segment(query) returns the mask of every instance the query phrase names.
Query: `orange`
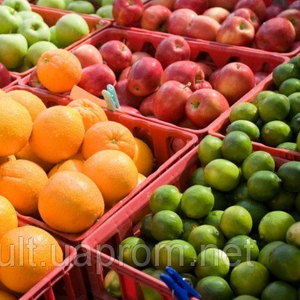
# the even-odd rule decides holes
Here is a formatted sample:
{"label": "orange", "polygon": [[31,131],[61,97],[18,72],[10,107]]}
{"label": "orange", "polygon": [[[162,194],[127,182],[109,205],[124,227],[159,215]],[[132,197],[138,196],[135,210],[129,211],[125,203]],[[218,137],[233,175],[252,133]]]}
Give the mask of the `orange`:
{"label": "orange", "polygon": [[32,134],[30,138],[30,146],[35,154],[45,161],[52,163],[58,163],[69,158],[78,152],[84,137],[84,127],[80,113],[74,108],[63,106],[53,106],[39,114],[33,124]]}
{"label": "orange", "polygon": [[4,156],[0,157],[0,165],[11,160],[16,160],[16,159],[15,155],[10,155],[8,156]]}
{"label": "orange", "polygon": [[138,170],[138,172],[146,176],[150,175],[153,169],[154,162],[154,158],[151,150],[146,143],[141,140],[137,138],[135,138],[136,145],[135,154],[133,158],[133,160]]}
{"label": "orange", "polygon": [[18,212],[24,215],[33,215],[38,212],[37,205],[39,194],[42,189],[48,180],[47,174],[45,172],[41,167],[31,161],[21,160],[13,160],[5,163],[0,166],[0,194],[8,199],[12,204]]}
{"label": "orange", "polygon": [[103,109],[98,105],[90,100],[86,99],[76,99],[69,103],[68,106],[72,107],[78,110],[82,117],[84,125],[86,131],[93,125],[99,122],[108,120],[106,115]]}
{"label": "orange", "polygon": [[104,203],[102,195],[95,183],[84,174],[74,171],[62,171],[56,173],[50,178],[40,194],[38,203],[38,207],[41,217],[47,225],[56,230],[69,233],[79,233],[91,227],[95,221],[103,215],[104,211]]}
{"label": "orange", "polygon": [[33,121],[34,121],[39,113],[40,113],[47,108],[46,107],[42,100],[39,97],[28,91],[22,90],[15,90],[7,92],[9,93],[6,94],[11,97],[17,102],[21,104],[27,109],[31,116],[32,120]]}
{"label": "orange", "polygon": [[11,290],[20,293],[25,293],[42,279],[60,263],[63,261],[63,253],[61,248],[53,236],[44,230],[33,226],[23,226],[11,230],[2,237],[0,241],[1,266],[0,271],[0,278],[3,284]]}
{"label": "orange", "polygon": [[81,78],[82,72],[81,64],[76,56],[72,53],[66,50],[62,49],[51,49],[53,50],[46,51],[39,59],[36,66],[37,74],[39,80],[49,91],[57,93],[61,93],[70,91],[73,87],[73,86],[78,84]]}
{"label": "orange", "polygon": [[91,156],[97,152],[102,150],[109,149],[119,150],[129,155],[132,159],[135,155],[136,143],[134,137],[128,128],[121,124],[113,121],[103,121],[105,122],[100,122],[92,126],[86,133],[83,141],[82,148],[82,152],[85,159],[87,159]]}
{"label": "orange", "polygon": [[0,294],[0,299],[3,300],[17,300],[17,298],[11,294],[5,291],[2,291],[1,289]]}
{"label": "orange", "polygon": [[139,173],[138,174],[138,181],[137,186],[139,186],[146,178],[143,174]]}
{"label": "orange", "polygon": [[1,239],[3,235],[12,229],[18,227],[18,221],[16,212],[13,206],[5,197],[1,196],[0,197],[0,239]]}
{"label": "orange", "polygon": [[13,100],[10,96],[5,96],[0,99],[0,156],[6,156],[14,154],[24,147],[28,140],[30,136],[32,129],[32,120],[30,115],[28,111],[24,106]]}
{"label": "orange", "polygon": [[1,89],[0,90],[0,99],[1,97],[6,95],[6,92]]}
{"label": "orange", "polygon": [[138,171],[132,159],[126,154],[118,150],[107,149],[109,150],[103,150],[96,153],[86,160],[83,167],[83,172],[95,182],[102,194],[105,202],[108,206],[112,206],[126,196],[137,186],[138,180]]}
{"label": "orange", "polygon": [[73,171],[82,172],[84,162],[83,160],[75,159],[70,159],[55,165],[49,172],[48,175],[49,178],[55,174],[56,173],[62,171]]}

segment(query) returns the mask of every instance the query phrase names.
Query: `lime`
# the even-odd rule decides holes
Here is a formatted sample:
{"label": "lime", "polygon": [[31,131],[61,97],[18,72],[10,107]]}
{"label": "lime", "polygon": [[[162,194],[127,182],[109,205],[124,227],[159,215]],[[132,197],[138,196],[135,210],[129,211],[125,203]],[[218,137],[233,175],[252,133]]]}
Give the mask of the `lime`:
{"label": "lime", "polygon": [[299,54],[295,56],[288,61],[288,63],[294,64],[298,65],[299,63]]}
{"label": "lime", "polygon": [[243,262],[233,268],[230,277],[230,284],[232,288],[236,295],[249,295],[253,296],[258,297],[260,296],[262,292],[269,282],[269,273],[267,269],[263,265],[258,262],[254,261]]}
{"label": "lime", "polygon": [[195,287],[198,281],[197,277],[190,273],[181,273],[180,275],[182,276],[184,280],[188,282],[192,287]]}
{"label": "lime", "polygon": [[122,292],[119,277],[117,273],[113,270],[109,270],[107,274],[105,275],[104,280],[104,287],[107,293],[108,293],[113,297],[120,299],[122,298]]}
{"label": "lime", "polygon": [[220,191],[228,192],[234,189],[238,185],[240,178],[240,171],[238,167],[233,163],[228,160],[224,159],[216,159],[207,164],[204,170],[204,176],[206,181],[211,187]]}
{"label": "lime", "polygon": [[263,202],[271,200],[278,193],[280,186],[281,179],[274,173],[275,172],[262,170],[263,171],[258,171],[252,174],[248,180],[247,183],[248,191],[251,198],[257,201],[259,201]]}
{"label": "lime", "polygon": [[229,239],[235,236],[240,235],[248,235],[250,232],[252,228],[252,219],[250,213],[244,208],[240,206],[235,205],[227,208],[222,215],[220,223],[220,228],[223,234]]}
{"label": "lime", "polygon": [[195,273],[199,279],[209,276],[218,276],[224,278],[229,272],[230,266],[230,262],[228,257],[225,252],[219,249],[215,248],[210,248],[204,250],[198,255],[195,268]]}
{"label": "lime", "polygon": [[223,141],[222,148],[222,154],[224,158],[238,164],[243,162],[246,157],[251,154],[252,150],[252,146],[251,141],[248,135],[245,133],[241,131],[232,131],[226,135]]}
{"label": "lime", "polygon": [[296,222],[299,222],[300,220],[300,212],[299,212],[296,210],[292,210],[290,213],[293,218],[294,218]]}
{"label": "lime", "polygon": [[292,210],[294,206],[295,202],[296,194],[285,190],[282,188],[280,188],[279,191],[272,200],[268,202],[268,206],[270,209],[271,210],[279,210],[288,212]]}
{"label": "lime", "polygon": [[231,300],[233,297],[233,292],[227,281],[221,277],[217,276],[207,276],[209,277],[202,278],[197,284],[195,288],[200,294],[202,297],[202,299],[209,300]]}
{"label": "lime", "polygon": [[289,214],[285,212],[281,211],[273,211],[268,213],[267,213],[262,219],[259,225],[258,229],[260,236],[262,240],[268,243],[275,241],[285,241],[286,234],[288,229],[291,225],[295,223],[295,221],[293,217]]}
{"label": "lime", "polygon": [[183,225],[183,231],[180,237],[180,239],[187,241],[190,233],[193,229],[199,226],[199,224],[196,220],[190,219],[182,219]]}
{"label": "lime", "polygon": [[240,103],[238,104],[233,107],[232,108],[229,115],[230,122],[233,122],[239,120],[247,120],[252,122],[256,122],[258,118],[258,112],[257,108],[254,104],[247,102],[243,103]]}
{"label": "lime", "polygon": [[263,291],[261,296],[261,300],[275,300],[273,299],[280,300],[297,300],[297,290],[291,285],[285,282],[281,281],[274,281],[269,284]]}
{"label": "lime", "polygon": [[298,151],[297,147],[297,143],[291,142],[285,142],[280,144],[276,147],[278,148],[287,150],[292,151]]}
{"label": "lime", "polygon": [[241,131],[247,134],[252,141],[257,141],[259,140],[260,132],[259,128],[253,122],[245,120],[238,120],[233,122],[227,127],[226,132],[227,134],[234,131]]}
{"label": "lime", "polygon": [[197,219],[204,217],[211,211],[214,205],[214,197],[211,191],[211,188],[199,185],[193,185],[184,191],[181,202],[181,207],[186,216],[190,218]]}
{"label": "lime", "polygon": [[151,194],[151,196],[149,202],[150,208],[152,212],[156,213],[162,210],[170,210],[176,212],[180,204],[181,197],[182,195],[178,189],[178,188],[172,185],[163,185],[159,187]]}
{"label": "lime", "polygon": [[142,237],[150,240],[154,240],[154,237],[152,236],[151,229],[151,223],[153,218],[153,214],[152,213],[150,214],[145,215],[141,221],[141,229],[140,227],[141,235]]}
{"label": "lime", "polygon": [[237,297],[236,297],[231,300],[259,300],[258,298],[248,295],[242,295]]}
{"label": "lime", "polygon": [[296,78],[289,78],[282,83],[279,88],[279,92],[284,95],[288,96],[294,93],[299,92],[300,92],[300,80]]}
{"label": "lime", "polygon": [[295,201],[295,207],[298,212],[300,212],[300,194],[297,194]]}
{"label": "lime", "polygon": [[290,127],[285,123],[283,121],[279,121],[275,120],[277,121],[272,121],[265,124],[262,129],[261,132],[261,136],[263,143],[267,145],[267,146],[276,147],[280,144],[286,142],[290,142],[292,139],[292,131]]}
{"label": "lime", "polygon": [[202,165],[204,166],[206,165],[213,160],[219,158],[223,157],[222,156],[221,152],[222,140],[217,137],[211,136],[212,135],[208,135],[203,138],[199,144],[198,149],[198,157]]}
{"label": "lime", "polygon": [[[159,292],[158,292],[151,288],[147,286],[143,285],[141,285],[141,288],[144,300],[161,300],[163,299]],[[142,271],[143,272],[157,279],[160,279],[160,274],[161,274],[164,272],[160,270],[156,270],[152,268],[149,268]]]}
{"label": "lime", "polygon": [[211,225],[200,225],[192,230],[188,238],[188,242],[194,247],[197,253],[198,254],[205,249],[215,247],[219,248],[223,248],[223,247],[225,243],[225,239],[221,231],[219,230],[215,227]]}
{"label": "lime", "polygon": [[270,270],[270,266],[269,261],[271,252],[277,247],[284,244],[284,242],[280,241],[275,241],[270,243],[269,243],[264,246],[261,250],[258,256],[258,257],[257,261],[262,264],[269,270]]}
{"label": "lime", "polygon": [[300,92],[296,92],[298,93],[294,93],[288,96],[290,103],[290,108],[289,115],[288,115],[290,119],[294,117],[297,113],[300,113]]}
{"label": "lime", "polygon": [[300,178],[300,162],[296,161],[291,161],[284,164],[279,168],[277,173],[279,177],[282,181],[283,186],[287,191],[299,193],[300,191],[300,184],[299,186]]}
{"label": "lime", "polygon": [[202,167],[198,167],[192,174],[190,180],[190,185],[197,185],[208,186],[208,185],[205,180],[204,175],[204,168]]}
{"label": "lime", "polygon": [[260,131],[262,129],[265,124],[265,122],[260,118],[258,118],[258,119],[255,124],[256,124],[256,125],[259,129]]}
{"label": "lime", "polygon": [[228,194],[228,197],[235,203],[240,202],[238,201],[246,200],[250,199],[249,193],[248,192],[247,183],[243,182],[241,182],[235,189]]}
{"label": "lime", "polygon": [[258,108],[259,108],[261,101],[267,97],[274,94],[274,92],[269,90],[265,90],[267,91],[262,91],[257,94],[254,99],[252,103]]}
{"label": "lime", "polygon": [[300,113],[299,113],[295,115],[292,119],[290,123],[290,127],[292,130],[295,136],[297,136],[297,135],[300,131]]}
{"label": "lime", "polygon": [[249,179],[251,175],[258,171],[265,170],[274,172],[275,168],[275,162],[272,156],[268,153],[264,151],[256,151],[252,153],[244,160],[244,161],[242,165],[242,171],[243,177],[247,180]]}
{"label": "lime", "polygon": [[161,241],[170,239],[170,240],[178,238],[182,233],[183,231],[183,224],[181,218],[175,212],[167,210],[163,210],[161,211],[160,211],[154,215],[151,224],[151,231],[152,235],[156,240]]}
{"label": "lime", "polygon": [[273,78],[273,81],[278,88],[286,79],[293,78],[300,78],[300,69],[297,65],[290,63],[285,63],[278,66],[274,69],[272,74]]}
{"label": "lime", "polygon": [[296,142],[297,146],[297,151],[300,151],[300,131],[297,136]]}
{"label": "lime", "polygon": [[295,246],[299,248],[300,248],[300,222],[297,222],[293,224],[288,228],[286,235],[286,241],[287,243]]}
{"label": "lime", "polygon": [[219,229],[221,217],[223,213],[223,210],[213,210],[204,218],[203,223],[203,224],[207,225],[211,225]]}
{"label": "lime", "polygon": [[228,207],[228,201],[224,193],[221,192],[217,190],[213,189],[212,188],[212,192],[214,196],[215,202],[213,209],[214,210],[223,210]]}

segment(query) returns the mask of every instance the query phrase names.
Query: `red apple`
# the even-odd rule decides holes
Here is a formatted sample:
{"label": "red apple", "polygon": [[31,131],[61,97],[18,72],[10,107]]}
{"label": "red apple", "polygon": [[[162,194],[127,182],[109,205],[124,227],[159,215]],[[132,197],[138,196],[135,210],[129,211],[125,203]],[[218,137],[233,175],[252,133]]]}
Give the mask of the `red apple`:
{"label": "red apple", "polygon": [[274,52],[281,52],[283,53],[289,51],[294,44],[296,35],[294,27],[290,21],[284,18],[275,17],[263,23],[259,29],[256,34],[255,40],[255,44],[257,48],[262,50]]}
{"label": "red apple", "polygon": [[201,89],[194,92],[188,99],[185,106],[185,111],[187,116],[191,122],[195,125],[200,128],[205,128],[230,107],[226,99],[222,94],[215,90],[211,89]]}
{"label": "red apple", "polygon": [[238,16],[243,18],[245,19],[252,24],[256,32],[260,25],[260,21],[256,14],[249,8],[239,8],[231,13],[228,17],[229,18],[234,16]]}
{"label": "red apple", "polygon": [[1,63],[0,64],[0,88],[2,88],[8,85],[12,82],[12,79],[10,74],[7,68]]}
{"label": "red apple", "polygon": [[98,49],[94,46],[90,44],[84,44],[72,51],[74,55],[78,58],[81,64],[82,68],[84,68],[94,64],[103,63],[102,55],[100,53]]}
{"label": "red apple", "polygon": [[201,68],[203,70],[205,77],[205,79],[208,79],[211,75],[213,72],[212,68],[206,64],[202,62],[196,62]]}
{"label": "red apple", "polygon": [[175,62],[168,66],[164,71],[161,78],[161,82],[162,84],[168,81],[173,80],[177,81],[185,85],[189,85],[190,89],[193,91],[199,88],[200,88],[201,84],[205,77],[204,73],[201,67],[196,62],[185,60],[186,61],[181,61]]}
{"label": "red apple", "polygon": [[214,87],[215,81],[217,76],[221,69],[217,69],[213,71],[209,78],[209,83],[210,83],[212,87]]}
{"label": "red apple", "polygon": [[174,153],[175,153],[184,148],[186,144],[187,143],[180,138],[174,138],[172,142],[171,143],[171,148]]}
{"label": "red apple", "polygon": [[222,23],[220,28],[216,36],[216,42],[240,46],[249,46],[253,40],[255,36],[255,30],[252,24],[245,19],[241,17],[237,16],[232,17],[228,18]]}
{"label": "red apple", "polygon": [[254,74],[255,78],[255,82],[256,86],[258,84],[263,80],[270,74],[266,72],[257,72]]}
{"label": "red apple", "polygon": [[186,116],[183,120],[176,124],[176,125],[184,128],[193,129],[198,129],[198,127],[193,124]]}
{"label": "red apple", "polygon": [[174,10],[183,9],[181,8],[186,8],[190,9],[194,11],[199,15],[203,13],[206,9],[208,9],[209,4],[208,0],[176,0],[174,4]]}
{"label": "red apple", "polygon": [[[202,15],[198,15],[193,18],[189,24],[186,30],[186,35],[193,38],[206,40],[209,41],[215,41],[217,33],[221,25],[215,20],[207,16]],[[198,29],[201,28],[201,30]]]}
{"label": "red apple", "polygon": [[116,81],[116,78],[114,73],[107,65],[103,64],[97,64],[87,67],[82,70],[82,76],[78,86],[86,90],[88,92],[98,97],[102,97],[102,90],[106,88],[108,84],[110,84],[115,85]]}
{"label": "red apple", "polygon": [[179,9],[172,12],[167,21],[167,32],[175,35],[186,36],[186,30],[188,25],[191,21],[197,15],[193,10],[184,8],[183,9]]}
{"label": "red apple", "polygon": [[273,4],[266,8],[266,11],[265,20],[268,20],[277,16],[280,12],[284,11],[285,8],[282,5],[278,4]]}
{"label": "red apple", "polygon": [[246,64],[238,62],[234,62],[228,64],[221,68],[216,77],[214,83],[213,88],[219,92],[224,95],[230,105],[234,104],[238,100],[248,92],[255,86],[255,77],[253,71]]}
{"label": "red apple", "polygon": [[151,5],[162,5],[168,8],[172,11],[173,11],[174,7],[175,0],[152,0],[151,3]]}
{"label": "red apple", "polygon": [[285,18],[291,22],[295,29],[295,33],[296,35],[295,40],[298,41],[300,40],[300,11],[296,9],[287,9],[280,13],[277,17]]}
{"label": "red apple", "polygon": [[234,7],[238,1],[239,0],[209,0],[209,7],[221,7],[226,9],[230,11],[231,11],[235,8]]}
{"label": "red apple", "polygon": [[239,0],[236,4],[234,8],[234,10],[236,10],[240,8],[249,8],[254,12],[261,22],[265,19],[266,10],[266,6],[263,0]]}
{"label": "red apple", "polygon": [[220,7],[212,7],[203,12],[203,16],[204,15],[208,16],[214,19],[219,23],[221,24],[229,15],[230,13],[227,9]]}
{"label": "red apple", "polygon": [[131,65],[132,55],[132,53],[130,49],[122,42],[118,40],[110,40],[105,43],[101,46],[99,50],[101,55],[103,59],[110,68],[117,74],[119,74],[122,70]]}
{"label": "red apple", "polygon": [[290,50],[291,51],[293,51],[297,49],[300,49],[300,41],[296,41],[298,42],[295,42]]}
{"label": "red apple", "polygon": [[112,14],[113,12],[113,18],[115,19],[116,23],[122,26],[132,26],[139,22],[142,16],[144,8],[143,9],[143,4],[142,0],[114,0],[112,6],[113,4]]}
{"label": "red apple", "polygon": [[28,84],[29,86],[41,89],[45,89],[45,88],[38,78],[36,69],[35,67],[31,73],[30,72]]}
{"label": "red apple", "polygon": [[190,54],[191,52],[190,47],[186,40],[183,37],[175,35],[173,35],[165,38],[161,41],[156,50],[155,54],[155,58],[160,61],[161,64],[163,68],[165,68],[171,64],[177,61],[188,60],[190,59]]}
{"label": "red apple", "polygon": [[208,89],[212,89],[212,86],[209,81],[204,80],[200,82],[198,86],[198,89],[204,89],[204,88]]}
{"label": "red apple", "polygon": [[272,5],[273,1],[274,0],[263,0],[267,8]]}
{"label": "red apple", "polygon": [[157,91],[153,93],[145,98],[144,99],[141,104],[139,108],[140,113],[145,116],[150,116],[154,115],[153,107]]}
{"label": "red apple", "polygon": [[298,0],[292,3],[287,7],[290,9],[295,9],[300,10],[300,0]]}
{"label": "red apple", "polygon": [[136,51],[138,52],[133,52],[132,55],[131,65],[132,65],[138,60],[143,57],[151,57],[151,55],[146,52],[140,51]]}
{"label": "red apple", "polygon": [[143,57],[134,63],[131,68],[128,74],[128,87],[131,93],[137,96],[146,96],[152,93],[159,87],[163,70],[163,69],[160,63],[157,59],[150,57]]}
{"label": "red apple", "polygon": [[185,105],[187,100],[192,93],[191,89],[187,86],[177,81],[171,80],[161,85],[156,94],[153,107],[154,114],[158,119],[175,124],[181,121],[185,116]]}
{"label": "red apple", "polygon": [[119,74],[118,81],[124,80],[122,79],[127,79],[129,71],[130,71],[131,67],[130,65],[128,68],[127,66],[124,70],[123,68],[122,72]]}

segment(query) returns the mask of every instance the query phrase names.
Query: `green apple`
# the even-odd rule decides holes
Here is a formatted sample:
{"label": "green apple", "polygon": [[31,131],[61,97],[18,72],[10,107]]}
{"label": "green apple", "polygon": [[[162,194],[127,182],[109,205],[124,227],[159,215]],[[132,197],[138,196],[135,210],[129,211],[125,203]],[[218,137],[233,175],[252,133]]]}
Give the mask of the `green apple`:
{"label": "green apple", "polygon": [[57,46],[50,42],[46,41],[40,41],[30,46],[28,50],[26,55],[26,59],[31,66],[35,66],[36,65],[38,60],[42,54],[49,50],[56,49],[57,49]]}
{"label": "green apple", "polygon": [[56,31],[55,26],[56,25],[50,27],[50,42],[57,46],[58,48],[62,48],[62,47],[57,40],[56,35]]}
{"label": "green apple", "polygon": [[112,5],[114,0],[102,0],[101,5],[101,6]]}
{"label": "green apple", "polygon": [[21,65],[25,57],[27,52],[28,46],[27,42],[24,36],[20,34],[0,34],[0,61],[7,69],[11,70]]}
{"label": "green apple", "polygon": [[38,20],[30,19],[25,19],[19,27],[17,32],[23,35],[26,39],[28,43],[28,47],[35,43],[39,41],[50,41],[50,30],[47,24],[42,21]]}
{"label": "green apple", "polygon": [[29,19],[33,19],[37,20],[44,21],[42,16],[35,12],[31,11],[22,11],[18,13],[20,17],[24,20]]}
{"label": "green apple", "polygon": [[28,1],[26,0],[4,0],[2,3],[2,5],[8,6],[12,8],[18,12],[23,11],[31,11],[31,7]]}
{"label": "green apple", "polygon": [[22,22],[23,21],[21,17],[19,15],[17,11],[16,11],[12,8],[8,6],[6,6],[0,5],[0,34],[15,33]]}
{"label": "green apple", "polygon": [[26,72],[27,71],[33,67],[27,60],[26,57],[25,57],[22,64],[17,68],[14,70],[20,73]]}
{"label": "green apple", "polygon": [[68,5],[74,1],[72,0],[64,0],[65,4],[65,7],[66,9]]}
{"label": "green apple", "polygon": [[59,19],[55,26],[55,30],[56,36],[58,42],[62,47],[66,47],[79,40],[89,34],[89,28],[87,22],[80,15],[72,13],[65,15]]}
{"label": "green apple", "polygon": [[96,14],[101,17],[104,18],[108,18],[113,19],[112,9],[112,5],[106,5],[101,7],[97,10]]}
{"label": "green apple", "polygon": [[67,6],[67,10],[73,11],[79,13],[87,14],[91,14],[95,12],[94,6],[89,2],[85,1],[74,1],[76,2],[72,2]]}
{"label": "green apple", "polygon": [[60,9],[64,9],[66,8],[65,1],[63,0],[38,0],[36,4],[40,6],[55,8]]}

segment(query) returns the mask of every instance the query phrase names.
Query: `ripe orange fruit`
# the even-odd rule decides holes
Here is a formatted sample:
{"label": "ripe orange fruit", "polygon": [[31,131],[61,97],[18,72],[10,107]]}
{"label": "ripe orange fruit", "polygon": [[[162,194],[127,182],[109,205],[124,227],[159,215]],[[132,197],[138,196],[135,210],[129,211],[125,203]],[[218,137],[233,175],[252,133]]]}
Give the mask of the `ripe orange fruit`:
{"label": "ripe orange fruit", "polygon": [[0,90],[0,99],[1,97],[6,95],[6,92],[1,89]]}
{"label": "ripe orange fruit", "polygon": [[2,283],[11,290],[20,293],[25,293],[47,275],[51,271],[55,268],[55,266],[63,261],[63,253],[61,248],[53,236],[44,230],[33,226],[23,226],[11,230],[1,238],[0,243],[1,262],[0,275]]}
{"label": "ripe orange fruit", "polygon": [[53,50],[46,51],[39,59],[37,63],[37,76],[40,81],[49,91],[57,93],[61,93],[70,91],[74,85],[78,84],[81,78],[82,72],[81,64],[76,56],[72,53],[66,50],[62,49],[51,49]]}
{"label": "ripe orange fruit", "polygon": [[40,194],[38,203],[38,207],[41,217],[47,225],[56,230],[69,233],[78,233],[87,229],[99,218],[104,214],[104,203],[102,195],[95,183],[84,174],[74,171],[62,171],[55,174],[50,178]]}
{"label": "ripe orange fruit", "polygon": [[21,104],[27,109],[31,116],[32,120],[33,121],[34,121],[38,114],[45,110],[46,108],[45,104],[43,102],[39,97],[28,91],[22,90],[12,90],[7,93],[7,95],[11,97],[17,102]]}
{"label": "ripe orange fruit", "polygon": [[138,181],[137,186],[139,186],[146,178],[143,174],[139,173],[138,174]]}
{"label": "ripe orange fruit", "polygon": [[8,155],[10,156],[6,156],[0,157],[0,165],[11,160],[16,160],[16,159],[15,155]]}
{"label": "ripe orange fruit", "polygon": [[22,105],[15,101],[9,96],[5,96],[0,99],[0,156],[6,156],[14,154],[24,147],[28,140],[30,136],[32,129],[32,120],[30,115],[27,109]]}
{"label": "ripe orange fruit", "polygon": [[83,172],[95,182],[102,194],[106,205],[112,206],[126,196],[137,186],[138,180],[138,171],[132,159],[126,154],[118,150],[109,149],[107,150],[103,150],[96,153],[86,160],[83,167]]}
{"label": "ripe orange fruit", "polygon": [[84,135],[84,128],[81,115],[76,109],[64,106],[53,106],[39,114],[33,124],[32,134],[30,138],[30,146],[36,155],[47,162],[54,163],[58,163],[69,158],[73,155],[77,153],[81,145]]}
{"label": "ripe orange fruit", "polygon": [[49,178],[55,174],[55,173],[63,171],[73,171],[82,172],[83,168],[84,161],[83,160],[75,159],[70,159],[55,165],[49,172],[48,175]]}
{"label": "ripe orange fruit", "polygon": [[87,159],[97,152],[103,150],[110,149],[119,150],[127,154],[132,158],[134,157],[136,144],[134,137],[129,129],[123,125],[119,123],[112,121],[104,121],[96,124],[91,127],[85,134],[82,146],[82,152],[85,159]]}
{"label": "ripe orange fruit", "polygon": [[47,174],[45,172],[41,167],[31,161],[21,160],[15,160],[9,161],[5,163],[0,166],[0,195],[4,196],[10,201],[17,211],[24,215],[35,215],[38,211],[38,200],[39,194],[42,189],[48,180]]}
{"label": "ripe orange fruit", "polygon": [[0,239],[1,239],[3,235],[12,229],[18,227],[18,221],[16,212],[13,206],[5,197],[1,196],[0,197]]}
{"label": "ripe orange fruit", "polygon": [[72,101],[67,105],[74,108],[78,110],[82,117],[84,125],[86,131],[93,125],[99,122],[108,120],[106,115],[103,109],[98,105],[90,100],[82,98],[83,99],[77,99]]}

